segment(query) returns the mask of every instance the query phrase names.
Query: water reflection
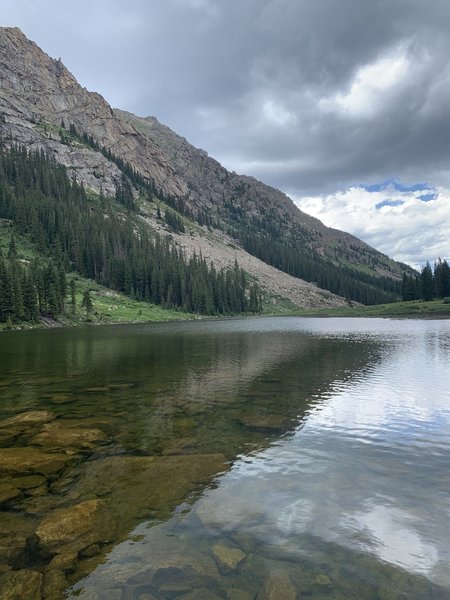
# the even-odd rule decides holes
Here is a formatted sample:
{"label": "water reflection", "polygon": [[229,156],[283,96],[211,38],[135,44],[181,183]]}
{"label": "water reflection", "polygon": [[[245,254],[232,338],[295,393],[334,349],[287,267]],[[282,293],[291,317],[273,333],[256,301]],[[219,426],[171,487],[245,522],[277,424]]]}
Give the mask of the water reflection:
{"label": "water reflection", "polygon": [[[78,555],[78,565],[66,569],[70,581],[86,576],[75,589],[84,598],[137,598],[148,593],[157,598],[208,597],[252,598],[270,589],[288,589],[317,598],[448,598],[446,590],[429,583],[449,587],[449,501],[450,415],[448,397],[450,382],[450,326],[445,322],[283,319],[236,320],[151,326],[93,328],[86,330],[4,334],[0,351],[0,376],[4,382],[0,412],[2,418],[30,409],[50,410],[56,419],[44,427],[56,433],[62,428],[94,428],[108,438],[87,448],[68,446],[76,460],[37,493],[18,497],[6,508],[24,517],[29,532],[57,510],[99,497],[115,518],[114,545],[105,564],[96,568],[100,558]],[[41,434],[7,431],[4,445],[35,448]],[[37,570],[45,558],[43,554],[30,559]],[[60,453],[58,444],[50,451]]]}
{"label": "water reflection", "polygon": [[[132,598],[138,597],[133,577],[140,572],[140,585],[163,598],[173,596],[156,585],[155,578],[169,556],[176,557],[185,543],[195,547],[206,562],[215,554],[210,548],[219,543],[244,553],[246,558],[224,581],[210,572],[184,582],[185,592],[206,584],[220,596],[235,587],[254,595],[264,587],[268,574],[282,565],[297,591],[315,598],[328,597],[401,598],[450,598],[450,575],[450,479],[448,472],[450,453],[450,404],[447,399],[450,386],[449,324],[445,323],[412,323],[366,324],[355,331],[353,321],[350,330],[342,331],[342,324],[331,324],[326,339],[371,340],[375,335],[384,340],[382,352],[375,355],[380,359],[348,377],[338,377],[323,390],[316,390],[315,398],[321,400],[308,405],[306,421],[292,435],[280,439],[265,449],[242,455],[229,472],[222,476],[216,489],[207,490],[191,509],[157,528],[136,530],[143,535],[141,548],[133,545],[134,566],[127,565],[120,581]],[[127,541],[112,552],[107,563],[82,582],[78,589],[86,593],[108,583],[112,565],[121,565],[132,550]],[[294,375],[296,368],[288,359],[277,379],[277,384],[289,374],[290,386],[298,391],[299,380]],[[354,566],[353,587],[348,588],[348,566],[344,582],[342,562],[350,560]],[[304,327],[314,336],[320,336],[324,322],[315,330],[312,323]],[[295,579],[307,563],[310,575]],[[181,546],[174,547],[166,535],[176,536]],[[378,561],[366,562],[368,556],[376,557]],[[152,572],[148,565],[152,560],[156,565]],[[283,394],[294,393],[285,386]],[[327,370],[327,360],[321,367]]]}

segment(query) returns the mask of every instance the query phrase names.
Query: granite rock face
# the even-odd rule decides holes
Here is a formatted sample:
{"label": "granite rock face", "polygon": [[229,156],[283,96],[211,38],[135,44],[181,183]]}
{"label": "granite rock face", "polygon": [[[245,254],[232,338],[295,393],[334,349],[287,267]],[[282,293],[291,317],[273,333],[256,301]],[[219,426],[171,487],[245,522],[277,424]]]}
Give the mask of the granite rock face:
{"label": "granite rock face", "polygon": [[99,188],[103,180],[102,188],[104,192],[111,191],[121,179],[120,171],[99,153],[87,148],[71,148],[60,143],[59,136],[52,127],[58,128],[63,120],[67,128],[72,123],[80,133],[87,133],[118,157],[129,163],[145,177],[152,181],[167,194],[182,196],[186,194],[186,186],[157,146],[114,113],[109,104],[98,93],[90,92],[81,86],[60,60],[52,59],[17,28],[0,28],[0,110],[5,115],[7,123],[6,131],[21,143],[53,152],[57,160],[71,169],[80,181],[90,187]]}

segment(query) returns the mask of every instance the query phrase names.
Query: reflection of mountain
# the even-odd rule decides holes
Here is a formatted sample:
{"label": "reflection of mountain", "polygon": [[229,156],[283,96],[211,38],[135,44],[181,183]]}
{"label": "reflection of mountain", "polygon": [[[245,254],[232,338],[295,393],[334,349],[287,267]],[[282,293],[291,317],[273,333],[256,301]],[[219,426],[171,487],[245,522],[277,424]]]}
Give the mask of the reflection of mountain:
{"label": "reflection of mountain", "polygon": [[[264,435],[257,446],[258,452],[245,452],[217,482],[215,487],[206,489],[189,510],[150,529],[142,525],[133,533],[142,535],[138,542],[127,541],[114,548],[106,562],[82,582],[86,599],[93,590],[121,588],[131,598],[138,598],[145,585],[146,592],[164,598],[171,579],[188,592],[208,589],[223,598],[230,588],[240,588],[243,598],[265,597],[261,590],[278,585],[291,590],[291,597],[394,598],[449,600],[450,596],[449,502],[450,416],[447,398],[450,385],[450,354],[442,349],[448,348],[450,326],[439,323],[399,323],[390,323],[391,333],[383,332],[383,354],[377,344],[360,336],[359,341],[316,338],[286,334],[287,360],[272,363],[270,373],[253,371],[252,358],[248,363],[253,376],[248,382],[225,360],[224,377],[233,373],[244,382],[243,401],[233,394],[233,386],[204,413],[209,426],[213,426],[211,415],[219,419],[221,428],[244,412],[249,403],[273,414],[279,405],[283,414],[306,418],[302,428],[285,437]],[[214,358],[207,373],[210,383],[214,372],[221,373],[220,364]],[[259,356],[265,356],[256,343],[247,347]],[[366,369],[363,357],[379,357]],[[250,435],[241,430],[241,449]],[[241,366],[247,365],[245,352],[241,354]],[[344,369],[354,366],[346,379]],[[318,373],[326,374],[321,384]],[[280,392],[272,397],[276,385]]]}
{"label": "reflection of mountain", "polygon": [[[37,511],[46,524],[40,531],[56,530],[75,513],[90,509],[93,521],[107,509],[117,528],[107,538],[115,543],[123,539],[134,525],[146,519],[167,519],[178,506],[189,503],[209,486],[215,475],[228,468],[238,455],[266,448],[287,432],[293,431],[315,405],[323,400],[336,383],[350,379],[376,361],[379,354],[379,344],[373,340],[343,340],[336,337],[315,336],[301,330],[293,331],[291,327],[297,320],[254,319],[150,326],[94,328],[86,330],[35,331],[23,336],[6,336],[11,343],[0,350],[0,369],[7,373],[10,385],[2,389],[4,413],[16,412],[22,408],[51,410],[54,414],[44,418],[48,423],[20,434],[10,431],[16,446],[23,446],[31,460],[44,458],[35,445],[44,444],[45,452],[72,453],[75,462],[41,485],[37,497],[19,496],[11,506],[17,511]],[[60,560],[72,560],[66,544],[58,538],[58,545],[46,547],[32,559],[45,562],[54,551]],[[88,558],[80,554],[92,546],[99,553],[105,540],[98,532],[98,538],[86,548],[84,537],[76,548],[77,560]],[[36,530],[36,519],[26,517],[27,532]]]}

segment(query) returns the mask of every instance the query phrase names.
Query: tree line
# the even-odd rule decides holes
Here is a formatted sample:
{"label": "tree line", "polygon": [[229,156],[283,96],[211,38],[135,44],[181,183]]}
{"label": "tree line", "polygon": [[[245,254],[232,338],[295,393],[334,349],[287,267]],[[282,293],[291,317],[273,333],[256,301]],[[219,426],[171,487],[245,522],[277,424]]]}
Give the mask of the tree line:
{"label": "tree line", "polygon": [[437,298],[443,298],[450,297],[450,267],[447,261],[439,259],[432,267],[429,262],[423,267],[419,277],[404,275],[402,283],[402,298],[404,301],[421,299],[427,301]]}
{"label": "tree line", "polygon": [[[188,259],[182,251],[158,236],[150,238],[144,224],[129,214],[125,216],[114,199],[89,197],[82,185],[69,178],[66,169],[42,151],[29,152],[25,147],[4,147],[0,147],[0,218],[11,220],[18,234],[28,236],[40,255],[49,258],[39,261],[41,270],[48,262],[58,272],[76,271],[83,276],[137,299],[200,314],[233,314],[247,312],[260,312],[262,303],[260,290],[256,284],[249,282],[243,270],[236,264],[229,270],[218,270],[201,256],[195,255]],[[4,259],[3,285],[11,290],[19,279],[24,287],[27,277],[39,298],[39,290],[32,264],[20,263],[12,257]],[[64,309],[64,297],[39,303],[37,312],[57,314]],[[20,319],[30,318],[30,311],[10,310],[11,305],[8,299],[0,316],[4,321],[8,314]]]}

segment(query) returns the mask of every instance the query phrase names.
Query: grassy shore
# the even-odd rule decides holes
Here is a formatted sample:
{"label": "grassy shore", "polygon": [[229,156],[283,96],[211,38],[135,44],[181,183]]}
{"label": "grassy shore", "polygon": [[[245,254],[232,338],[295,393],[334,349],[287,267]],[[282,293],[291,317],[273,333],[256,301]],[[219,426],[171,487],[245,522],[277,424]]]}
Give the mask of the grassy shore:
{"label": "grassy shore", "polygon": [[416,301],[398,302],[385,304],[366,306],[358,306],[311,310],[302,310],[294,311],[290,314],[298,316],[321,317],[380,317],[403,318],[450,318],[450,304],[446,304],[442,300],[424,301]]}
{"label": "grassy shore", "polygon": [[[148,322],[161,322],[179,320],[190,320],[198,318],[197,315],[180,311],[168,309],[161,306],[135,300],[97,284],[93,281],[74,276],[76,284],[76,308],[73,314],[68,297],[66,301],[66,315],[59,317],[57,321],[46,319],[35,324],[25,323],[14,325],[13,329],[27,329],[57,326],[79,326],[91,324],[141,323]],[[83,293],[88,287],[91,291],[91,296],[93,303],[93,309],[88,316],[82,306]],[[6,328],[5,323],[0,323],[0,330]],[[69,280],[73,277],[69,275]]]}

